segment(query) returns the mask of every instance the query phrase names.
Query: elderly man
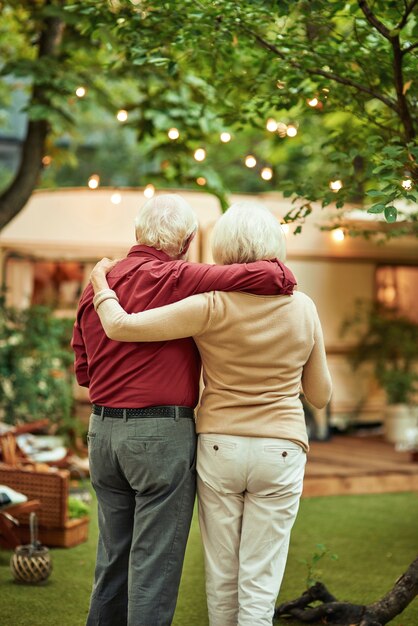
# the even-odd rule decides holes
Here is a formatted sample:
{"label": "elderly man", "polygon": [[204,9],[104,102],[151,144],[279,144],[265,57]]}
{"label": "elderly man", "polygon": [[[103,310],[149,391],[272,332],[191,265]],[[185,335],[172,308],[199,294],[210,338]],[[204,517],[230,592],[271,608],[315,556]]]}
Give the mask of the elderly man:
{"label": "elderly man", "polygon": [[[80,300],[72,343],[75,353],[75,369],[79,384],[89,387],[92,410],[88,437],[91,479],[97,495],[99,514],[99,536],[96,568],[87,626],[168,626],[172,623],[195,496],[195,465],[196,439],[194,423],[194,409],[199,398],[200,356],[192,339],[146,343],[120,343],[107,339],[93,306],[93,289],[88,285]],[[292,273],[278,260],[222,266],[189,263],[184,260],[197,229],[196,217],[190,207],[180,196],[166,194],[148,201],[140,211],[136,221],[137,243],[109,274],[109,286],[117,291],[122,305],[127,311],[137,312],[175,302],[190,295],[214,290],[227,291],[245,291],[257,294],[291,294],[296,283]]]}

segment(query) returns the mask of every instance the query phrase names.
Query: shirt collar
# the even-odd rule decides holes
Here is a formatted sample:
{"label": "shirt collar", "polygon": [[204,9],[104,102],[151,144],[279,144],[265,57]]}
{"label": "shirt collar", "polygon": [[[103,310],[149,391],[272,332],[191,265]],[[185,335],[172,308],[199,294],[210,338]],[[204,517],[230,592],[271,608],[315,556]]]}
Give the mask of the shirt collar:
{"label": "shirt collar", "polygon": [[134,245],[129,251],[127,256],[137,256],[155,258],[164,261],[172,261],[173,259],[168,255],[164,252],[156,249],[152,247],[144,245]]}

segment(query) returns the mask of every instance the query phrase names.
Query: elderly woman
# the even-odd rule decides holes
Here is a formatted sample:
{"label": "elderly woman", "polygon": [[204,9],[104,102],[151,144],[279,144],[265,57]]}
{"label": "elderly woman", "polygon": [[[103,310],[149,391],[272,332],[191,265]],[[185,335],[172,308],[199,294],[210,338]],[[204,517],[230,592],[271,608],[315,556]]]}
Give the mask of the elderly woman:
{"label": "elderly woman", "polygon": [[[105,274],[113,264],[104,259],[94,268],[91,279],[95,292],[95,305],[107,336],[118,341],[157,341],[193,336],[203,361],[204,388],[196,422],[199,437],[197,465],[198,478],[199,518],[204,548],[209,619],[211,626],[271,626],[275,603],[285,568],[291,529],[297,514],[302,487],[308,442],[300,393],[302,388],[307,399],[318,408],[324,407],[330,399],[331,385],[320,322],[313,301],[300,291],[288,296],[256,296],[244,293],[213,292],[190,297],[175,304],[129,315],[120,307],[116,293],[108,288]],[[266,208],[250,203],[239,203],[232,206],[218,221],[213,232],[213,255],[216,262],[226,264],[285,257],[285,239],[279,223]]]}

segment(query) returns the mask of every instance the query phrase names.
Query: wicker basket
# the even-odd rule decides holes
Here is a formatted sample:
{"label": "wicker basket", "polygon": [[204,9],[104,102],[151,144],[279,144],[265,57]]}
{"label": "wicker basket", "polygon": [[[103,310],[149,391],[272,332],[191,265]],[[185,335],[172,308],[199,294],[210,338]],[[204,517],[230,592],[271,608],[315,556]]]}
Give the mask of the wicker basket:
{"label": "wicker basket", "polygon": [[66,470],[53,470],[45,472],[36,471],[23,467],[14,467],[0,463],[0,484],[4,484],[24,494],[30,499],[36,498],[41,501],[41,508],[38,515],[39,525],[44,528],[54,528],[65,527],[68,520],[68,514],[67,509],[69,489],[69,472]]}
{"label": "wicker basket", "polygon": [[30,512],[30,544],[17,546],[14,553],[11,558],[10,565],[13,576],[16,581],[32,584],[37,584],[46,581],[50,575],[52,570],[52,563],[51,556],[47,547],[43,546],[38,539],[38,524],[35,512]]}

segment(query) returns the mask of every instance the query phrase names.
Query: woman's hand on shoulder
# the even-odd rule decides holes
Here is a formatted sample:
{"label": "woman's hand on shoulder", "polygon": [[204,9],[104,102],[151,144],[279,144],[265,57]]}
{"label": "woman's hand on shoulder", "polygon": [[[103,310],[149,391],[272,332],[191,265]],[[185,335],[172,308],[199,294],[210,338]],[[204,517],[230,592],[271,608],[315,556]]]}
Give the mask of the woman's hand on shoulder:
{"label": "woman's hand on shoulder", "polygon": [[94,287],[95,291],[102,289],[108,288],[108,284],[106,278],[107,273],[120,261],[120,259],[112,260],[105,257],[98,262],[93,269],[90,275],[90,281]]}

